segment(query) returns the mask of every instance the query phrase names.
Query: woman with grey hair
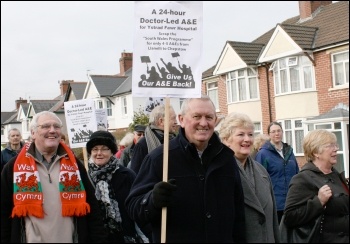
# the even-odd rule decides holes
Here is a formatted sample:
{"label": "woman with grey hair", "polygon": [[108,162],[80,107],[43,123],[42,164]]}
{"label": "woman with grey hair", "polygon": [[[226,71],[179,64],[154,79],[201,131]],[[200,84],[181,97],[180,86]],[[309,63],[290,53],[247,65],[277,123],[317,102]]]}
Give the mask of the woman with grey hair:
{"label": "woman with grey hair", "polygon": [[341,175],[334,167],[337,162],[337,152],[339,148],[335,134],[326,130],[319,129],[309,132],[304,138],[303,143],[304,155],[307,161],[298,174],[293,177],[289,186],[284,213],[284,223],[287,227],[292,228],[302,226],[311,222],[316,219],[321,215],[321,225],[318,231],[314,236],[318,240],[312,239],[312,242],[325,243],[349,243],[349,186],[342,171]]}
{"label": "woman with grey hair", "polygon": [[219,131],[219,135],[223,143],[229,147],[233,152],[238,165],[244,194],[245,212],[245,235],[247,243],[252,243],[256,242],[263,243],[278,243],[280,239],[276,205],[271,180],[268,173],[264,167],[250,157],[251,150],[254,140],[254,124],[247,115],[239,113],[230,113],[224,120]]}

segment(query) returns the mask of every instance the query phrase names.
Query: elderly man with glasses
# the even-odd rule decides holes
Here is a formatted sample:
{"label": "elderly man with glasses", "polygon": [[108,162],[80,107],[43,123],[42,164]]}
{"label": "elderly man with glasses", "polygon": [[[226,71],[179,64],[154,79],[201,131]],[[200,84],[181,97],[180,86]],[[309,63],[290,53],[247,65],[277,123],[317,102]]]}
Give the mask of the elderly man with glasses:
{"label": "elderly man with glasses", "polygon": [[96,198],[94,189],[88,178],[87,172],[84,166],[74,155],[70,148],[61,141],[62,123],[55,113],[44,111],[34,115],[30,125],[31,136],[34,142],[26,144],[19,153],[6,164],[1,174],[1,242],[56,243],[91,242],[107,242],[107,233],[103,227],[102,215]]}

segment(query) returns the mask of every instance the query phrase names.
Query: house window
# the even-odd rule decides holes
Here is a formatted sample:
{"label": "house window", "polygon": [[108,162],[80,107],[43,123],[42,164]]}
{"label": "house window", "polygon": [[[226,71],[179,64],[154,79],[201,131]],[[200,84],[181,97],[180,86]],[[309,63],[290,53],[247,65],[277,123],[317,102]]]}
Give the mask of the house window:
{"label": "house window", "polygon": [[262,128],[261,126],[261,122],[254,122],[254,136],[258,135],[259,134],[263,134]]}
{"label": "house window", "polygon": [[95,101],[95,108],[98,109],[102,109],[103,107],[103,101],[99,100]]}
{"label": "house window", "polygon": [[25,126],[24,130],[26,131],[30,131],[30,122],[32,122],[28,119],[29,120],[25,120],[25,125],[24,128]]}
{"label": "house window", "polygon": [[277,95],[312,90],[310,89],[314,89],[314,84],[313,71],[312,64],[308,57],[304,56],[300,56],[296,57],[290,57],[284,58],[277,60],[272,64],[270,68],[273,72],[274,81],[275,87],[275,94]]}
{"label": "house window", "polygon": [[282,126],[284,134],[283,135],[283,141],[289,144],[293,149],[294,154],[297,156],[303,156],[304,154],[302,145],[304,136],[305,134],[305,129],[302,123],[303,119],[292,119],[294,120],[291,120],[277,121],[280,122]]}
{"label": "house window", "polygon": [[211,83],[207,83],[207,94],[211,99],[214,104],[217,111],[219,110],[218,92],[218,82],[209,82]]}
{"label": "house window", "polygon": [[121,100],[122,100],[122,115],[127,115],[128,114],[127,107],[127,99],[124,95]]}
{"label": "house window", "polygon": [[257,69],[249,67],[247,68],[234,71],[228,73],[226,77],[227,93],[228,103],[243,101],[255,100],[258,99],[258,95],[259,93],[258,89],[257,76]]}
{"label": "house window", "polygon": [[1,128],[1,135],[4,135],[4,128]]}
{"label": "house window", "polygon": [[345,52],[338,53],[332,55],[332,63],[333,71],[332,69],[333,75],[333,83],[335,87],[338,86],[342,85],[349,84],[349,50]]}
{"label": "house window", "polygon": [[111,102],[107,100],[106,103],[107,112],[107,116],[112,116],[112,103]]}

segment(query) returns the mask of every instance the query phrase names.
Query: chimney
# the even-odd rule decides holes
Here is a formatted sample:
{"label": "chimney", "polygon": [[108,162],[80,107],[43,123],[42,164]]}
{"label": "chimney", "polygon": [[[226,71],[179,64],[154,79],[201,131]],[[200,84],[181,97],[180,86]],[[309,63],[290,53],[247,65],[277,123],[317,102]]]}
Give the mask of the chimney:
{"label": "chimney", "polygon": [[121,54],[121,58],[119,59],[120,69],[120,75],[124,76],[126,71],[132,67],[132,59],[133,55],[132,53],[128,53],[124,52]]}
{"label": "chimney", "polygon": [[316,10],[321,6],[325,6],[333,3],[331,2],[333,1],[299,1],[299,4],[300,20],[311,18],[315,11]]}
{"label": "chimney", "polygon": [[21,103],[27,103],[27,100],[26,100],[21,97],[17,100],[15,100],[16,110],[18,111],[19,108]]}
{"label": "chimney", "polygon": [[62,80],[60,83],[60,93],[61,91],[60,95],[63,95],[67,92],[69,84],[72,82],[74,82],[74,80]]}

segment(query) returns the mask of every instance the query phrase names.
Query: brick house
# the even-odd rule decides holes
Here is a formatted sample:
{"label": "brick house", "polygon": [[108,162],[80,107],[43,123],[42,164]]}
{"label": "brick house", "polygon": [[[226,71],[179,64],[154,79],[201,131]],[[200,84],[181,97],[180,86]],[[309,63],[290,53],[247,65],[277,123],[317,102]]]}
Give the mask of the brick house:
{"label": "brick house", "polygon": [[311,130],[321,128],[328,129],[336,134],[339,145],[337,169],[344,172],[349,178],[349,50],[349,1],[334,2],[330,1],[299,1],[300,15],[287,19],[251,42],[243,42],[227,41],[215,65],[203,73],[202,82],[202,91],[210,96],[216,104],[218,115],[224,116],[231,112],[244,112],[254,121],[256,133],[267,133],[267,127],[271,121],[277,121],[282,124],[284,132],[283,140],[292,146],[300,167],[305,163],[302,146],[302,138]]}

